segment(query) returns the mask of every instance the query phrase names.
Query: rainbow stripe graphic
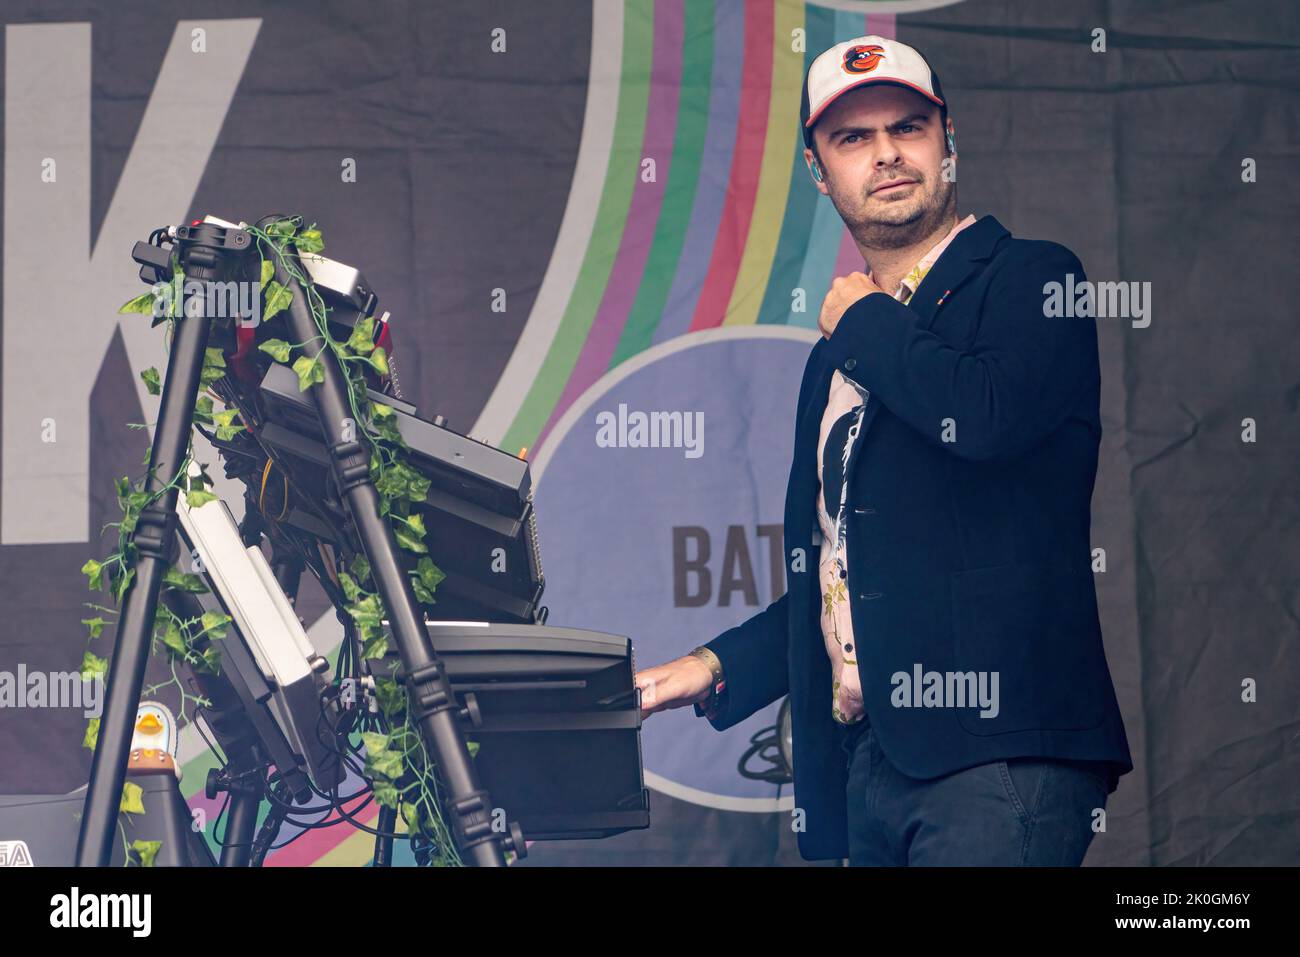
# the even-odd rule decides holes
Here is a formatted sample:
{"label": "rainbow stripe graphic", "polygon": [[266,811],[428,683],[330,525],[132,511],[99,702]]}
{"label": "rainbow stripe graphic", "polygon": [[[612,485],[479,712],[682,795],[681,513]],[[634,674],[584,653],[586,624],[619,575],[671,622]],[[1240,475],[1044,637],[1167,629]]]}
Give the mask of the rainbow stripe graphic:
{"label": "rainbow stripe graphic", "polygon": [[[627,0],[622,4],[597,2],[593,6],[593,50],[582,144],[561,230],[543,284],[514,353],[472,433],[504,448],[537,447],[573,401],[610,369],[650,346],[685,333],[726,324],[783,323],[815,327],[818,302],[835,274],[862,266],[855,247],[829,201],[818,194],[807,175],[797,117],[803,77],[814,56],[835,42],[868,33],[894,37],[895,13],[862,13],[872,6],[901,10],[903,3],[855,3],[853,12],[789,0]],[[805,289],[806,311],[791,312],[794,289]]]}
{"label": "rainbow stripe graphic", "polygon": [[[872,7],[893,11],[942,6],[958,0],[895,0],[876,3],[829,0],[833,7],[778,0],[594,0],[591,65],[581,144],[561,228],[532,311],[504,373],[471,433],[505,449],[536,448],[575,399],[613,367],[653,345],[686,333],[727,324],[778,323],[815,327],[820,299],[834,276],[862,266],[861,259],[829,200],[820,196],[808,178],[798,121],[802,79],[814,55],[836,42],[865,34],[895,36],[895,12],[867,13]],[[370,861],[373,838],[346,825],[309,832],[267,859],[274,865],[359,865]],[[189,802],[215,820],[220,806],[201,794],[207,771],[216,762],[191,738],[182,787]],[[794,289],[806,290],[806,312],[791,312]],[[379,809],[372,802],[357,818],[373,826]]]}

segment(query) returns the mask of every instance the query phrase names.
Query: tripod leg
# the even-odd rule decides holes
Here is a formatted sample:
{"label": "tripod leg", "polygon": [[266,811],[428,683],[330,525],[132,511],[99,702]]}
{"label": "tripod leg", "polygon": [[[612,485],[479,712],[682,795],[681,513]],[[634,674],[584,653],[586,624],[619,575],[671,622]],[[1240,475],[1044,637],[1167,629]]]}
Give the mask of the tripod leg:
{"label": "tripod leg", "polygon": [[[128,587],[116,631],[116,640],[108,674],[107,690],[80,829],[77,858],[78,866],[109,866],[135,719],[148,658],[160,585],[174,553],[177,489],[173,488],[142,511],[132,537],[138,552],[134,579]],[[209,332],[207,317],[177,319],[150,459],[145,491],[155,493],[173,479],[189,448],[191,424]]]}
{"label": "tripod leg", "polygon": [[[375,843],[375,849],[372,862],[374,867],[390,867],[392,862],[393,838],[388,836],[376,836]],[[382,806],[379,812],[376,829],[386,835],[392,832],[396,826],[397,814],[396,809]]]}
{"label": "tripod leg", "polygon": [[230,803],[227,826],[220,858],[220,867],[248,867],[252,858],[252,842],[257,826],[257,819],[262,797],[255,789],[241,783],[231,787]]}
{"label": "tripod leg", "polygon": [[[137,557],[118,622],[98,740],[95,748],[78,841],[77,860],[78,866],[109,866],[135,719],[148,659],[160,587],[175,552],[177,487],[172,488],[142,511],[132,535]],[[144,489],[153,494],[172,484],[189,449],[193,416],[212,319],[203,307],[190,317],[191,292],[184,288],[175,328]],[[254,249],[248,232],[206,225],[176,227],[175,236],[185,277],[201,280],[227,280]],[[200,292],[197,299],[206,305],[206,296]]]}
{"label": "tripod leg", "polygon": [[[287,816],[287,812],[278,804],[272,803],[270,811],[261,826],[253,845],[250,866],[262,867],[266,857],[282,824]],[[284,802],[292,799],[289,789],[278,783],[274,787],[276,795]]]}
{"label": "tripod leg", "polygon": [[[352,517],[386,610],[405,673],[412,710],[447,792],[444,807],[453,836],[466,860],[478,866],[505,866],[502,838],[491,829],[491,807],[487,792],[479,787],[477,772],[470,757],[449,681],[436,655],[400,557],[393,532],[379,511],[379,496],[370,478],[368,447],[355,439],[349,391],[351,387],[337,358],[326,344],[307,347],[308,355],[319,355],[324,380],[311,388],[336,483]],[[299,342],[317,342],[320,334],[304,294],[284,264],[287,260],[301,276],[306,271],[290,243],[283,260],[275,259],[276,281],[295,291],[286,315],[292,337]]]}

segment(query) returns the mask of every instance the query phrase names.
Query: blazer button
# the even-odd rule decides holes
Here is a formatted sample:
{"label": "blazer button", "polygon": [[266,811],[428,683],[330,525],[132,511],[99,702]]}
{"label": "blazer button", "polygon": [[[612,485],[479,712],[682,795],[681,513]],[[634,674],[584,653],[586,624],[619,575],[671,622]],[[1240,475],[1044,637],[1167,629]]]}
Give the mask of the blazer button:
{"label": "blazer button", "polygon": [[843,367],[845,371],[853,371],[856,366],[856,360],[850,357],[843,362]]}

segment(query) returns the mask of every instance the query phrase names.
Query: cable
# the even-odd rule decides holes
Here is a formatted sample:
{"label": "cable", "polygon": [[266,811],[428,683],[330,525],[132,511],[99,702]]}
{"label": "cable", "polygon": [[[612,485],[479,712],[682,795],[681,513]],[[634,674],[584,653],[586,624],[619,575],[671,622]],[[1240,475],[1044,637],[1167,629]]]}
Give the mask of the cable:
{"label": "cable", "polygon": [[[264,501],[268,478],[274,463],[269,456],[265,464],[261,478],[258,502],[259,511],[266,516]],[[270,520],[274,522],[282,521],[289,511],[289,485],[287,475],[281,470],[283,485],[283,505],[280,514]]]}

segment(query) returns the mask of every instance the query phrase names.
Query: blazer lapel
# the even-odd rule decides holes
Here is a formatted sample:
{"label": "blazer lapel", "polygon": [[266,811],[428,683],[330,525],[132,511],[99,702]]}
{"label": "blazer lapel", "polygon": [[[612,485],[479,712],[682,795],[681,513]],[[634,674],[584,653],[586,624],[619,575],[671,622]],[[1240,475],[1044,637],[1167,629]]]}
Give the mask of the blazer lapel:
{"label": "blazer lapel", "polygon": [[991,257],[998,243],[1010,233],[992,216],[986,215],[957,234],[924,278],[908,304],[919,316],[918,322],[921,328],[928,329],[933,323],[939,309],[961,286],[975,275]]}

